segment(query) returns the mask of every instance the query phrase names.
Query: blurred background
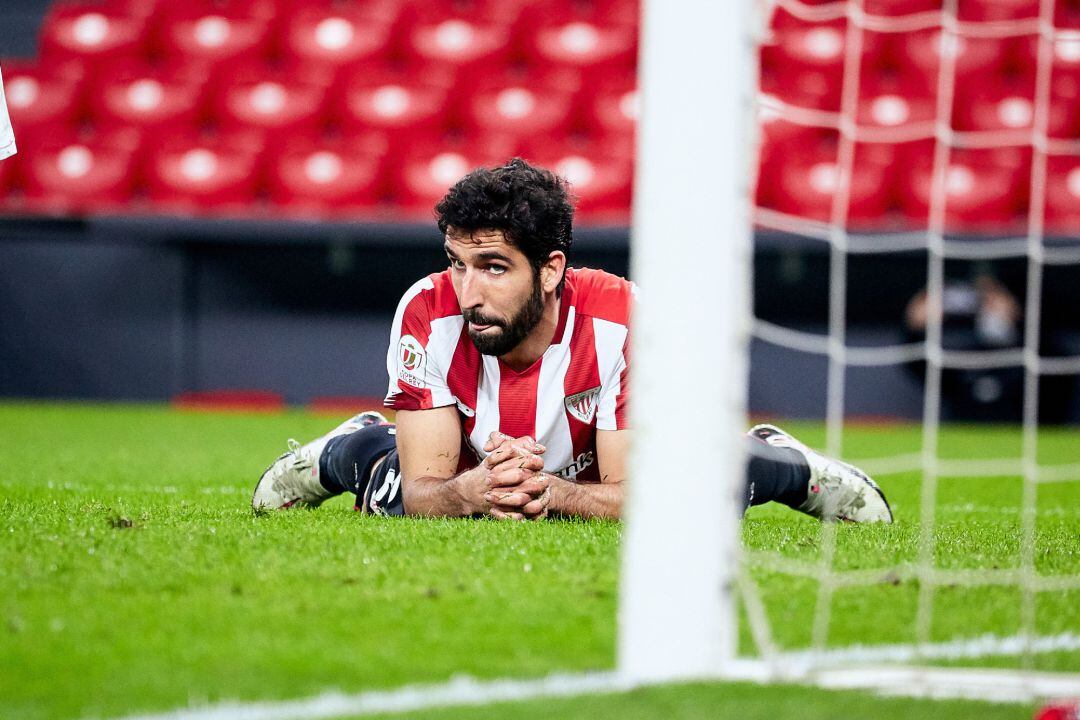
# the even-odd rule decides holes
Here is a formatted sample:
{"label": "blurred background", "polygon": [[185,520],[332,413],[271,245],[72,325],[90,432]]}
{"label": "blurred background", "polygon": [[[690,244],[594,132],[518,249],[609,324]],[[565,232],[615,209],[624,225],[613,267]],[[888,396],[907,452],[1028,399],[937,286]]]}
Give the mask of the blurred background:
{"label": "blurred background", "polygon": [[[174,401],[181,404],[314,405],[350,412],[385,393],[385,354],[390,322],[400,294],[417,279],[446,265],[431,207],[468,170],[520,155],[566,176],[579,199],[573,262],[627,275],[634,146],[638,4],[633,0],[101,0],[1,0],[0,63],[19,154],[0,164],[0,392],[7,397]],[[928,230],[942,229],[951,249],[946,266],[945,345],[957,350],[1018,348],[1024,335],[1029,232],[1050,251],[1080,245],[1080,0],[1058,0],[1049,39],[1050,71],[1038,74],[1039,0],[960,0],[958,37],[941,37],[941,0],[864,0],[868,28],[851,48],[845,2],[779,2],[765,8],[758,111],[759,161],[757,166],[754,301],[758,319],[815,334],[829,325],[830,239],[847,244],[846,341],[868,348],[920,341],[925,330]],[[749,405],[757,413],[820,418],[825,413],[826,358],[754,340]],[[848,368],[845,412],[857,418],[913,418],[922,416],[922,371],[918,363]],[[947,371],[944,381],[946,419],[1013,420],[1020,418],[1022,370],[1016,367]],[[1053,261],[1044,267],[1039,350],[1044,356],[1080,357],[1080,264]],[[1061,375],[1042,382],[1042,422],[1080,422],[1076,376]],[[1033,132],[1040,91],[1047,97],[1045,199],[1032,211]],[[952,149],[943,168],[944,217],[930,224],[935,138],[945,124]],[[950,106],[940,108],[939,70],[944,59],[956,70]],[[837,202],[846,144],[851,154],[851,192]],[[846,57],[858,94],[842,98]],[[716,235],[701,242],[724,242],[724,220],[718,217]],[[691,83],[705,83],[722,69],[704,69]],[[840,142],[846,122],[856,141]]]}

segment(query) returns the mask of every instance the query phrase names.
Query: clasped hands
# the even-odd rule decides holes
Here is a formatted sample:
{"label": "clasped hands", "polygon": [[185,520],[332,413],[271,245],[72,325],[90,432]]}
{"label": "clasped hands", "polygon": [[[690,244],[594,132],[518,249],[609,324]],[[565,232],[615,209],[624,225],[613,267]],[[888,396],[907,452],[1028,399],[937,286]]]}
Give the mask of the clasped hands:
{"label": "clasped hands", "polygon": [[477,468],[478,488],[483,500],[481,509],[495,518],[517,520],[536,520],[547,516],[551,493],[550,476],[543,475],[544,462],[541,456],[547,449],[530,437],[513,438],[500,432],[492,432],[483,449],[489,454]]}

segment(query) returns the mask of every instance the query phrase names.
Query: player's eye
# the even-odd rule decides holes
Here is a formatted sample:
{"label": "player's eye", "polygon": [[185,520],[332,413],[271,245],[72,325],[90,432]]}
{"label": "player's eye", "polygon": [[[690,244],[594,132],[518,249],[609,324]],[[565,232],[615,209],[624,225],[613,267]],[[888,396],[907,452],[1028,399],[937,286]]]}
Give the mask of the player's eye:
{"label": "player's eye", "polygon": [[499,275],[504,274],[507,270],[506,266],[498,265],[488,265],[488,272],[494,275]]}
{"label": "player's eye", "polygon": [[465,266],[464,262],[459,259],[455,258],[449,258],[450,267],[456,270],[464,270]]}

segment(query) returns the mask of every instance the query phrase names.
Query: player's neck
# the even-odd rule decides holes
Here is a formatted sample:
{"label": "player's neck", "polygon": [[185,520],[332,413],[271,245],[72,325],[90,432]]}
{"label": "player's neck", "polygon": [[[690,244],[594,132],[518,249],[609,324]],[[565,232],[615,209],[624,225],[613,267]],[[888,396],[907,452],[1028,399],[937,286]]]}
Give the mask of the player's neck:
{"label": "player's neck", "polygon": [[545,298],[543,314],[540,321],[526,337],[514,349],[500,357],[501,361],[515,371],[520,372],[530,367],[543,355],[551,344],[559,324],[561,305],[561,300],[554,292]]}

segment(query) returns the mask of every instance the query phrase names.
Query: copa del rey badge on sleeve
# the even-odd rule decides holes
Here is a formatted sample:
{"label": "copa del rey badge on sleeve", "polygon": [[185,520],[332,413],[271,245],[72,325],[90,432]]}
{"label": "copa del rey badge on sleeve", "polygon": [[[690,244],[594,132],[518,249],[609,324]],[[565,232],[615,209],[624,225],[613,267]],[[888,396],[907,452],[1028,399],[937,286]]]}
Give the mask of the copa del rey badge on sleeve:
{"label": "copa del rey badge on sleeve", "polygon": [[0,161],[15,154],[16,150],[15,140],[7,109],[6,100],[3,89],[2,75],[0,75]]}

